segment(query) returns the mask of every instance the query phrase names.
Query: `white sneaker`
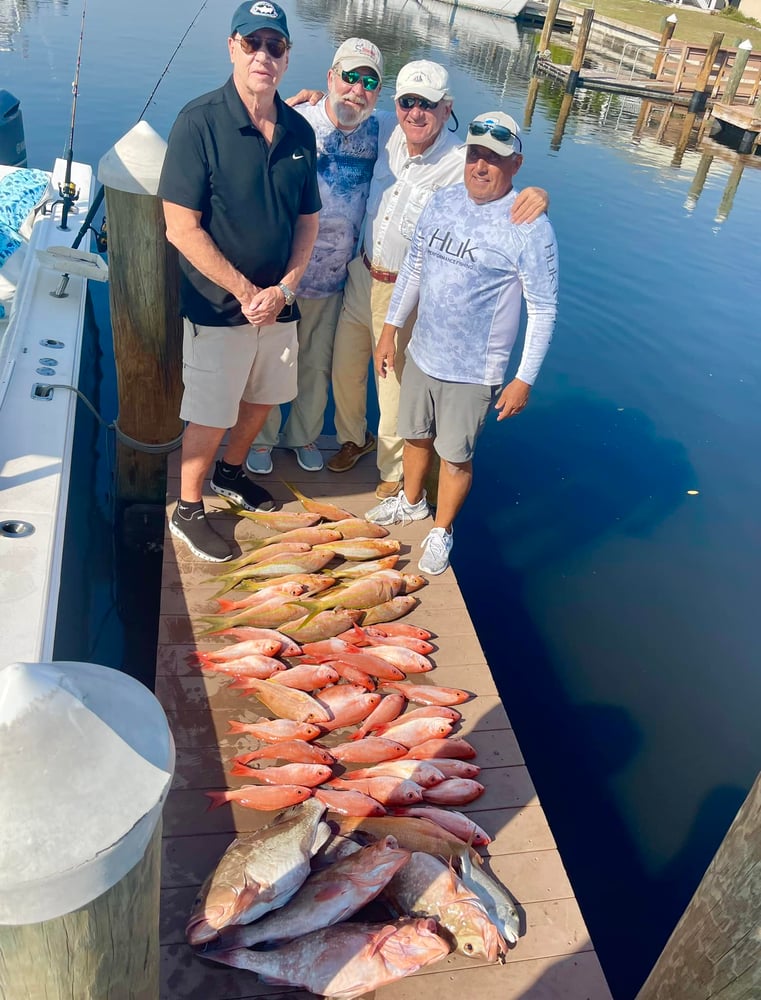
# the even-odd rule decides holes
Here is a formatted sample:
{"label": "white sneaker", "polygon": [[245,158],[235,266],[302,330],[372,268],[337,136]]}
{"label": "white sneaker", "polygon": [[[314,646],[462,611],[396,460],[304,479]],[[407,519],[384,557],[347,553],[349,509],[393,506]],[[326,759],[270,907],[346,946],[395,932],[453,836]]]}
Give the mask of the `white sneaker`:
{"label": "white sneaker", "polygon": [[396,495],[386,498],[379,504],[367,511],[364,520],[381,525],[398,524],[405,524],[412,521],[423,519],[429,515],[430,511],[425,492],[419,502],[413,505],[409,503],[403,490]]}
{"label": "white sneaker", "polygon": [[453,543],[453,535],[441,527],[433,527],[420,546],[424,548],[424,552],[418,564],[418,569],[428,575],[438,575],[444,572],[449,565],[449,558]]}
{"label": "white sneaker", "polygon": [[311,443],[304,446],[296,447],[292,449],[297,459],[298,464],[304,471],[311,472],[321,471],[324,466],[323,459],[320,451],[315,443]]}
{"label": "white sneaker", "polygon": [[253,474],[260,475],[265,475],[272,472],[273,466],[270,447],[260,446],[255,445],[250,448],[248,456],[245,463],[247,470]]}

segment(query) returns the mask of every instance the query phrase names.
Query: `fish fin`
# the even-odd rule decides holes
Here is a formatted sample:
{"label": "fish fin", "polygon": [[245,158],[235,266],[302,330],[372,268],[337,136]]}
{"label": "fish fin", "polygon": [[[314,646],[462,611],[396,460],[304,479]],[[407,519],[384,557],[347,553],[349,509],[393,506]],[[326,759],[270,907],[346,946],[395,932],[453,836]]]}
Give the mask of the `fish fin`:
{"label": "fish fin", "polygon": [[227,800],[226,792],[222,791],[211,791],[203,793],[212,801],[208,807],[207,812],[226,804]]}
{"label": "fish fin", "polygon": [[305,506],[304,501],[308,501],[310,498],[307,497],[297,489],[297,488],[287,481],[281,480],[288,490],[290,490],[299,501]]}
{"label": "fish fin", "polygon": [[363,646],[370,645],[366,632],[358,626],[356,622],[352,622],[352,626],[353,630],[357,637],[354,643],[358,646]]}
{"label": "fish fin", "polygon": [[228,772],[230,775],[252,777],[252,769],[246,765],[236,762],[234,766]]}
{"label": "fish fin", "polygon": [[335,882],[325,885],[314,897],[315,903],[329,901],[339,897],[351,891],[351,887],[348,883]]}
{"label": "fish fin", "polygon": [[387,925],[380,930],[374,940],[368,952],[368,956],[371,956],[379,952],[384,943],[397,932],[397,928],[393,925]]}

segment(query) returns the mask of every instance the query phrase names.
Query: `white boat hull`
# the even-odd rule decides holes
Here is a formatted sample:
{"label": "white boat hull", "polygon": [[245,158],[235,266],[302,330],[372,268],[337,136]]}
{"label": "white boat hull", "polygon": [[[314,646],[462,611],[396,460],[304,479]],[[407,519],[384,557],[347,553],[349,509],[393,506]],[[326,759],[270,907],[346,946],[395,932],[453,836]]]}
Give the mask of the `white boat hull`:
{"label": "white boat hull", "polygon": [[[20,274],[13,308],[0,345],[0,668],[11,662],[51,661],[56,623],[77,398],[75,392],[55,388],[49,398],[35,397],[34,386],[49,384],[77,385],[85,314],[86,279],[72,274],[63,299],[50,296],[62,281],[60,275],[42,266],[35,251],[72,243],[89,208],[93,192],[92,170],[87,166],[74,164],[72,179],[80,191],[76,213],[68,215],[69,232],[60,230],[60,204],[51,216],[40,216],[34,224]],[[52,175],[55,189],[64,178],[65,162],[58,160]],[[54,367],[54,374],[38,374],[37,368]],[[55,366],[45,366],[42,359],[55,359]]]}

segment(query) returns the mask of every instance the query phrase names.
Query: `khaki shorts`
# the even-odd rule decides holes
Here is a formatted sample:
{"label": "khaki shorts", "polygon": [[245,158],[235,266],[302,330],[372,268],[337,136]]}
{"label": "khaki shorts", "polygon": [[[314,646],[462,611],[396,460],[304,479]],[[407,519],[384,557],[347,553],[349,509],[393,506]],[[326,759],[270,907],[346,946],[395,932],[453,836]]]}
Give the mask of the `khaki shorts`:
{"label": "khaki shorts", "polygon": [[237,422],[239,402],[273,405],[291,401],[297,394],[297,322],[255,327],[249,324],[232,327],[211,327],[194,324],[184,318],[183,375],[184,391],[180,411],[180,419],[208,427],[229,428]]}
{"label": "khaki shorts", "polygon": [[434,449],[442,459],[458,465],[472,461],[476,441],[502,387],[443,381],[422,372],[407,351],[401,386],[398,427],[399,436],[409,440],[434,439]]}

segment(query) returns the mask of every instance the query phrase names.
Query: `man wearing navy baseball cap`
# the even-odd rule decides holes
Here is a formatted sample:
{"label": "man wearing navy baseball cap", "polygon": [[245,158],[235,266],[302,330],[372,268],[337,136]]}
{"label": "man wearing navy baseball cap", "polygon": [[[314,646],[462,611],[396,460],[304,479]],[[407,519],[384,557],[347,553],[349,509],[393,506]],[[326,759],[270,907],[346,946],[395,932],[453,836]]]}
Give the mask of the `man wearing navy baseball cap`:
{"label": "man wearing navy baseball cap", "polygon": [[184,393],[179,416],[188,423],[183,436],[180,495],[169,529],[201,559],[218,562],[231,559],[231,549],[206,520],[202,497],[205,478],[228,429],[227,445],[211,479],[211,490],[248,510],[272,510],[272,496],[246,476],[243,463],[272,406],[293,399],[297,390],[297,288],[310,257],[318,229],[319,196],[314,132],[305,120],[282,101],[276,89],[287,69],[291,44],[285,11],[270,0],[249,0],[234,11],[227,45],[233,72],[223,87],[190,102],[179,114],[170,135],[159,188],[164,203],[167,237],[180,253],[181,282],[180,305],[184,321],[183,368]]}

